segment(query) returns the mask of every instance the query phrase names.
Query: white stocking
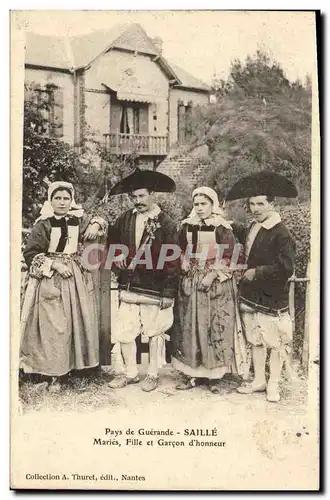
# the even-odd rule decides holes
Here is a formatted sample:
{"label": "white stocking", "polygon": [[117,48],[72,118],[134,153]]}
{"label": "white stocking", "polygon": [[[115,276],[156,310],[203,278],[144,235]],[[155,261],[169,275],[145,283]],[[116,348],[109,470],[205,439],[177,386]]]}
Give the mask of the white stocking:
{"label": "white stocking", "polygon": [[126,365],[126,376],[129,378],[135,378],[138,374],[138,369],[136,361],[136,353],[137,351],[135,339],[134,341],[127,343],[121,343],[121,348],[124,361]]}
{"label": "white stocking", "polygon": [[279,351],[275,349],[271,349],[270,360],[270,371],[269,384],[279,385],[278,384],[280,379],[282,367],[283,362]]}
{"label": "white stocking", "polygon": [[253,385],[262,385],[266,383],[265,374],[265,365],[267,352],[266,347],[262,346],[252,346],[252,354],[254,369],[254,380]]}
{"label": "white stocking", "polygon": [[158,377],[159,368],[161,364],[161,360],[162,350],[164,347],[165,340],[161,335],[157,335],[149,338],[149,361],[148,374],[154,377]]}

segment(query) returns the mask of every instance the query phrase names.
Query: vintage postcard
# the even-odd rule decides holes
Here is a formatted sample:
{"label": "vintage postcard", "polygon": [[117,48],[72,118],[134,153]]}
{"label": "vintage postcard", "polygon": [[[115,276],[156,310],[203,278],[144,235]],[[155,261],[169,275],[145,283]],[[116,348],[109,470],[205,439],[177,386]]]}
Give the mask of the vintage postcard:
{"label": "vintage postcard", "polygon": [[283,491],[319,489],[319,448],[320,146],[317,40],[321,28],[319,11],[78,11],[11,11],[11,430],[10,489],[56,490]]}

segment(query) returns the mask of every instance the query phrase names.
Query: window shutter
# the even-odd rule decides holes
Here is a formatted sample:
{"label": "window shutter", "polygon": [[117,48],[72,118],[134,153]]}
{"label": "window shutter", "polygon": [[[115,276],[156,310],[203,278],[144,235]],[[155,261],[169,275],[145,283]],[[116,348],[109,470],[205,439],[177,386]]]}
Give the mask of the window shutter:
{"label": "window shutter", "polygon": [[141,104],[141,106],[139,109],[139,133],[142,134],[148,134],[149,132],[149,126],[148,122],[149,112],[149,107],[150,106]]}
{"label": "window shutter", "polygon": [[183,104],[179,104],[178,107],[178,142],[181,144],[185,142],[185,107]]}
{"label": "window shutter", "polygon": [[121,121],[122,109],[119,103],[111,101],[110,108],[110,132],[112,133],[116,133],[118,129],[119,131],[120,129]]}
{"label": "window shutter", "polygon": [[52,126],[53,132],[54,137],[59,137],[57,138],[63,137],[63,90],[57,86],[53,91],[53,122]]}
{"label": "window shutter", "polygon": [[37,110],[39,104],[40,98],[40,87],[34,84],[32,84],[26,89],[25,90],[25,99],[29,101],[30,101],[31,105]]}
{"label": "window shutter", "polygon": [[185,125],[185,140],[188,141],[191,139],[192,135],[192,108],[191,101],[186,108]]}

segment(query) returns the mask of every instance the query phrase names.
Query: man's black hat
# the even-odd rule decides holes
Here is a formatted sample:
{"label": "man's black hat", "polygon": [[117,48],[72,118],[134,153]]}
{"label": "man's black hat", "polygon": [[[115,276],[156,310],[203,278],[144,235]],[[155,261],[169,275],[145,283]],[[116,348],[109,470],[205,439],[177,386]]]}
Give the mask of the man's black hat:
{"label": "man's black hat", "polygon": [[243,178],[238,181],[234,185],[229,191],[225,199],[228,201],[244,198],[248,198],[256,196],[263,195],[274,197],[282,197],[293,198],[297,197],[298,193],[296,188],[290,180],[283,176],[274,172],[268,171],[262,171],[250,175]]}
{"label": "man's black hat", "polygon": [[134,172],[120,181],[112,187],[109,194],[112,195],[116,195],[125,193],[129,193],[135,190],[145,188],[151,191],[158,192],[174,192],[176,188],[175,182],[168,176],[157,171],[143,170],[136,168]]}

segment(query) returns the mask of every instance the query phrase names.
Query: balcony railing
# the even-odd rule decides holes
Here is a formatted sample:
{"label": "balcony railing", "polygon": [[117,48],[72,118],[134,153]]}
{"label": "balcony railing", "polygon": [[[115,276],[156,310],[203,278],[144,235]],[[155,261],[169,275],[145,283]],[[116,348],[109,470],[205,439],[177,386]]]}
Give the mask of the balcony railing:
{"label": "balcony railing", "polygon": [[105,146],[107,151],[113,154],[133,154],[161,156],[167,155],[168,151],[168,145],[167,136],[151,135],[127,134],[117,132],[117,133],[104,134],[105,140]]}

